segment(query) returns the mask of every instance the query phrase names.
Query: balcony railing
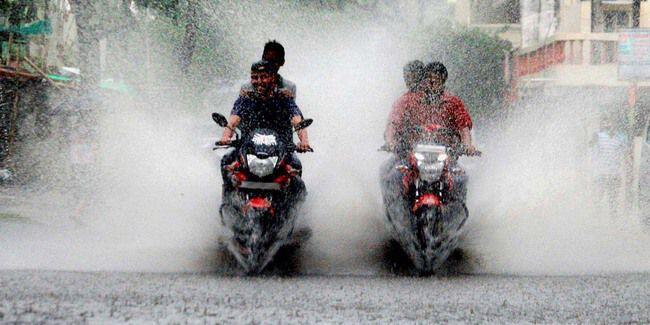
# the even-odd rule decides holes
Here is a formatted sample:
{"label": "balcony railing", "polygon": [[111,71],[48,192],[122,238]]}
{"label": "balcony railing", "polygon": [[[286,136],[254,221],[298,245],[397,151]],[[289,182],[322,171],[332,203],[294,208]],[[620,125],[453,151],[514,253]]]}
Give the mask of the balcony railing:
{"label": "balcony railing", "polygon": [[593,65],[608,64],[617,62],[618,41],[591,41],[591,58],[590,63]]}
{"label": "balcony railing", "polygon": [[632,5],[633,1],[634,0],[602,0],[602,4],[607,5]]}
{"label": "balcony railing", "polygon": [[612,64],[617,62],[618,56],[618,34],[604,33],[590,33],[588,34],[559,34],[555,36],[555,40],[537,48],[526,52],[521,52],[514,55],[511,69],[514,78],[518,78],[527,75],[538,73],[559,64],[566,64],[577,65],[582,64],[595,65]]}
{"label": "balcony railing", "polygon": [[555,65],[564,63],[566,59],[565,52],[565,45],[564,41],[557,41],[543,46],[533,51],[515,56],[513,62],[513,76],[516,78],[531,74],[538,73]]}

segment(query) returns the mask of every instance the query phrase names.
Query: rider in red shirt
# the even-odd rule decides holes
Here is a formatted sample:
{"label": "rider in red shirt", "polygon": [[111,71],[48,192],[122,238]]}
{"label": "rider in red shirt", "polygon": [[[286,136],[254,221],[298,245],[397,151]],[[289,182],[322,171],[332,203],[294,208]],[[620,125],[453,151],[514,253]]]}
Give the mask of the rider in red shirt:
{"label": "rider in red shirt", "polygon": [[471,155],[478,152],[472,143],[471,136],[472,120],[466,109],[462,100],[458,97],[445,90],[444,84],[447,79],[448,74],[444,65],[439,62],[431,62],[424,67],[420,85],[412,91],[410,90],[399,98],[393,106],[385,134],[387,142],[391,148],[395,149],[400,142],[405,137],[409,127],[434,124],[457,131],[465,148],[466,154]]}

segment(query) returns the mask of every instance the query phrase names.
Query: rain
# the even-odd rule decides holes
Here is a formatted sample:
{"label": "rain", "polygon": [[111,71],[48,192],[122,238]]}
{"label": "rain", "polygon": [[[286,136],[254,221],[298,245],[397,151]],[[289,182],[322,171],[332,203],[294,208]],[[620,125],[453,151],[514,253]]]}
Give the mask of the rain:
{"label": "rain", "polygon": [[[476,322],[593,323],[650,322],[646,304],[650,266],[650,99],[646,90],[650,83],[650,4],[643,1],[498,0],[302,1],[130,0],[4,0],[0,6],[0,322],[17,323],[317,323],[373,323]],[[273,40],[283,44],[286,55],[278,74],[296,85],[291,99],[313,123],[306,129],[313,152],[299,153],[306,196],[295,211],[295,226],[278,243],[307,228],[309,234],[293,252],[273,251],[269,266],[251,275],[225,246],[236,241],[223,217],[224,191],[220,161],[232,149],[214,148],[224,131],[210,116],[215,112],[229,119],[236,100],[245,96],[243,85],[251,80],[251,65],[262,58],[264,44]],[[458,238],[440,237],[448,252],[431,251],[445,263],[423,271],[408,250],[421,251],[422,240],[399,235],[411,231],[390,214],[407,213],[406,222],[420,213],[406,195],[386,195],[384,166],[397,152],[386,152],[386,128],[398,98],[408,93],[402,68],[412,60],[443,62],[449,74],[444,89],[462,100],[472,121],[471,140],[481,156],[464,155],[447,163],[462,169],[467,191],[452,219],[467,211],[466,222],[441,225],[458,227]],[[410,162],[407,158],[391,170],[407,179]],[[438,205],[448,204],[443,189]]]}

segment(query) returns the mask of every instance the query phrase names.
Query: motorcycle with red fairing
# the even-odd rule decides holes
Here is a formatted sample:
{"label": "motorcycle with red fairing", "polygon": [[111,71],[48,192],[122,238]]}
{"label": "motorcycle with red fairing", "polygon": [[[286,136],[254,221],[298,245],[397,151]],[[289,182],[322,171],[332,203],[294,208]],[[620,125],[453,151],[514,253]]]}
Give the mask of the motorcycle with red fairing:
{"label": "motorcycle with red fairing", "polygon": [[[397,149],[384,146],[381,150],[392,152],[394,156],[386,164],[382,171],[381,180],[383,200],[385,207],[387,226],[392,237],[406,254],[418,273],[428,274],[437,270],[457,247],[459,239],[469,215],[466,205],[466,190],[467,177],[464,170],[458,163],[458,158],[468,153],[461,144],[458,132],[434,124],[409,129]],[[472,155],[481,155],[476,152]]]}
{"label": "motorcycle with red fairing", "polygon": [[[240,139],[239,134],[236,139],[226,144],[217,142],[214,149],[223,149],[234,148],[236,155],[235,161],[225,166],[224,187],[220,212],[223,231],[220,241],[221,246],[236,259],[238,265],[248,274],[260,274],[280,250],[285,247],[299,245],[309,237],[310,232],[308,228],[296,229],[298,213],[305,199],[307,192],[301,177],[301,170],[296,169],[289,164],[290,156],[295,152],[300,152],[293,143],[284,143],[275,131],[261,128],[252,131],[250,135]],[[222,114],[212,113],[212,119],[222,127],[227,127],[227,120]],[[308,127],[314,120],[306,119],[295,128],[296,131]]]}

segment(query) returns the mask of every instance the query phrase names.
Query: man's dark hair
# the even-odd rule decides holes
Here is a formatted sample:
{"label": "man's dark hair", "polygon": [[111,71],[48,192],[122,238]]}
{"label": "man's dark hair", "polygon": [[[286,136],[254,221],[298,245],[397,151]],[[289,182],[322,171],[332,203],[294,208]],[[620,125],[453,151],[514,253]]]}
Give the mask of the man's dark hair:
{"label": "man's dark hair", "polygon": [[263,60],[264,58],[268,52],[275,52],[279,54],[280,56],[280,61],[278,62],[273,62],[279,64],[280,66],[284,65],[285,61],[285,52],[284,48],[280,43],[275,40],[270,40],[265,44],[262,56]]}
{"label": "man's dark hair", "polygon": [[439,75],[444,80],[442,81],[446,81],[448,77],[448,72],[446,68],[443,63],[436,61],[429,63],[424,67],[424,71],[426,75],[430,74],[431,73]]}
{"label": "man's dark hair", "polygon": [[404,66],[403,71],[405,73],[413,73],[420,74],[422,73],[424,69],[424,65],[422,61],[418,60],[414,60],[410,61]]}
{"label": "man's dark hair", "polygon": [[268,61],[264,60],[259,60],[261,61],[254,62],[251,66],[251,72],[266,72],[275,73],[277,72],[277,68],[275,65]]}
{"label": "man's dark hair", "polygon": [[424,65],[422,61],[416,60],[412,60],[407,63],[403,68],[404,78],[405,83],[410,92],[416,92],[420,84],[424,79]]}

